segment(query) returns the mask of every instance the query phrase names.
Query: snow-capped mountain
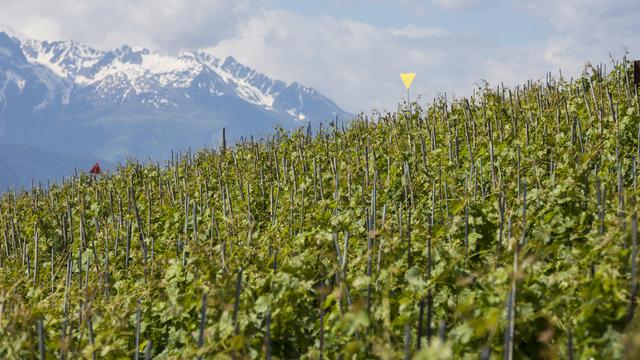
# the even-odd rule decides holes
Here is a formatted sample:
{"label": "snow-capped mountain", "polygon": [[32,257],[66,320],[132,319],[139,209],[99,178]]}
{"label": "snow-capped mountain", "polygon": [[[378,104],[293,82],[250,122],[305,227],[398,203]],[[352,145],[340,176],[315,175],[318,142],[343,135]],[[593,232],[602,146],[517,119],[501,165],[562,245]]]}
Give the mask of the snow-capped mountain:
{"label": "snow-capped mountain", "polygon": [[223,126],[231,139],[251,135],[257,137],[270,133],[277,126],[292,128],[334,119],[347,120],[351,116],[317,91],[294,82],[290,84],[273,79],[238,62],[232,57],[221,59],[204,52],[185,52],[177,56],[164,55],[142,48],[132,48],[126,45],[111,51],[101,51],[73,41],[49,41],[29,40],[23,42],[0,31],[0,141],[32,145],[69,153],[85,153],[114,161],[122,160],[127,154],[142,158],[166,158],[172,149],[217,144]]}

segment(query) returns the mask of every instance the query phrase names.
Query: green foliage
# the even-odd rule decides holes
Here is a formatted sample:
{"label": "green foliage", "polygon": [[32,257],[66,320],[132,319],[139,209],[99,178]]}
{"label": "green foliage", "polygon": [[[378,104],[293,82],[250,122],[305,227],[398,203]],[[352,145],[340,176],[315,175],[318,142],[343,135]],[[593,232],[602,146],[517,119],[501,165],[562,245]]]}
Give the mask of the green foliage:
{"label": "green foliage", "polygon": [[[629,63],[625,61],[606,77],[590,68],[579,81],[548,80],[512,90],[480,88],[474,98],[448,101],[443,96],[425,108],[413,103],[414,114],[405,111],[354,120],[345,128],[333,122],[312,134],[303,129],[290,133],[280,130],[262,141],[242,141],[231,148],[178,155],[165,165],[129,162],[113,173],[96,178],[83,174],[47,188],[3,194],[0,201],[0,358],[35,358],[42,339],[48,358],[132,358],[137,350],[142,357],[149,340],[155,358],[264,358],[267,352],[280,359],[300,358],[395,359],[409,355],[416,359],[500,358],[509,344],[508,298],[513,295],[514,358],[595,358],[636,358],[640,348],[638,322],[629,315],[638,299],[635,233],[640,114],[637,91],[628,85]],[[39,340],[36,323],[42,318],[45,335]],[[203,293],[207,295],[204,325],[201,329]],[[139,348],[135,345],[139,325]]]}

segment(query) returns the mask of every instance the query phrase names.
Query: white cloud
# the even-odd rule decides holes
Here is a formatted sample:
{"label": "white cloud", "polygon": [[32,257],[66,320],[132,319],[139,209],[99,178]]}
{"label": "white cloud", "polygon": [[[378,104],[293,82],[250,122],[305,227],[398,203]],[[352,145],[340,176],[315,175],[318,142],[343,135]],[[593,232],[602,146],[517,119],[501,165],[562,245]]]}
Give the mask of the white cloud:
{"label": "white cloud", "polygon": [[445,30],[439,27],[420,27],[410,24],[400,28],[392,28],[388,30],[391,35],[398,37],[405,37],[413,39],[420,39],[437,38],[443,36],[446,32]]}
{"label": "white cloud", "polygon": [[127,44],[136,46],[155,47],[169,52],[210,46],[220,40],[234,34],[238,26],[244,19],[262,8],[263,1],[240,0],[236,1],[212,0],[98,0],[3,0],[0,13],[0,23],[14,29],[23,38],[31,37],[50,40],[63,39],[72,39],[103,48],[112,48]]}
{"label": "white cloud", "polygon": [[534,2],[519,0],[519,5],[531,13],[541,17],[549,19],[556,31],[580,37],[585,40],[612,40],[622,37],[626,37],[633,33],[637,33],[640,26],[640,3],[636,0],[541,0]]}
{"label": "white cloud", "polygon": [[[506,45],[478,34],[456,34],[446,29],[411,25],[386,29],[351,20],[328,17],[305,17],[285,11],[266,11],[261,16],[252,18],[235,36],[222,41],[212,50],[219,54],[233,54],[240,60],[276,77],[290,81],[296,80],[315,87],[352,112],[376,107],[391,109],[403,98],[404,92],[398,74],[404,71],[418,72],[412,93],[421,93],[427,101],[440,92],[455,92],[459,95],[468,95],[479,80],[485,79],[494,85],[501,83],[512,85],[531,79],[543,78],[548,71],[556,73],[561,69],[564,74],[578,74],[586,61],[607,61],[609,52],[622,56],[622,44],[629,46],[640,43],[634,31],[640,27],[626,20],[630,16],[618,13],[601,4],[597,6],[598,10],[586,23],[581,18],[591,10],[586,9],[573,16],[570,10],[578,0],[569,0],[567,4],[550,1],[546,4],[558,14],[553,19],[550,35],[540,40]],[[598,22],[595,15],[605,20],[603,25],[586,26]]]}
{"label": "white cloud", "polygon": [[467,9],[472,7],[478,5],[484,1],[482,0],[432,0],[432,2],[442,7],[447,9],[458,10]]}
{"label": "white cloud", "polygon": [[640,3],[636,0],[541,0],[534,3],[521,1],[520,6],[530,13],[541,18],[548,19],[553,31],[543,42],[539,53],[534,55],[553,67],[549,70],[561,69],[566,73],[578,73],[586,61],[599,62],[609,62],[609,54],[619,58],[624,54],[624,50],[628,48],[632,56],[640,57]]}
{"label": "white cloud", "polygon": [[[405,95],[398,73],[408,71],[418,72],[411,94],[421,93],[427,101],[441,91],[466,96],[481,78],[493,84],[515,84],[533,78],[543,78],[547,71],[578,74],[586,61],[608,61],[609,51],[620,57],[624,45],[630,47],[631,55],[640,57],[640,4],[637,0],[549,0],[508,2],[504,0],[398,0],[394,2],[411,14],[409,23],[386,28],[355,20],[324,15],[306,16],[273,8],[274,0],[236,1],[210,0],[57,0],[3,0],[0,23],[8,25],[24,37],[47,39],[74,39],[101,48],[111,48],[126,44],[171,52],[187,49],[207,48],[221,56],[229,55],[275,78],[299,82],[317,89],[350,111],[368,110],[374,107],[392,109]],[[462,33],[457,29],[460,22],[482,14],[482,10],[489,6],[494,9],[498,6],[505,14],[514,13],[522,18],[537,17],[541,35],[517,42],[501,42],[502,35],[489,36],[481,31]],[[436,26],[426,21],[436,7],[445,9],[452,17]],[[367,5],[364,0],[343,0],[360,3]],[[370,0],[384,3],[390,0]],[[468,11],[462,18],[458,13]],[[514,31],[506,26],[504,32]]]}
{"label": "white cloud", "polygon": [[[443,65],[451,62],[456,56],[460,56],[459,51],[447,41],[439,40],[445,34],[440,30],[410,26],[399,29],[384,29],[348,19],[337,19],[327,16],[311,18],[284,11],[267,11],[263,15],[250,20],[235,37],[220,42],[212,51],[218,55],[232,54],[240,61],[248,64],[266,73],[287,81],[298,81],[313,86],[349,110],[354,111],[376,107],[390,107],[403,98],[404,92],[398,73],[405,71],[418,71],[423,84],[431,86],[444,80],[436,73],[445,71]],[[433,68],[433,74],[428,74]]]}

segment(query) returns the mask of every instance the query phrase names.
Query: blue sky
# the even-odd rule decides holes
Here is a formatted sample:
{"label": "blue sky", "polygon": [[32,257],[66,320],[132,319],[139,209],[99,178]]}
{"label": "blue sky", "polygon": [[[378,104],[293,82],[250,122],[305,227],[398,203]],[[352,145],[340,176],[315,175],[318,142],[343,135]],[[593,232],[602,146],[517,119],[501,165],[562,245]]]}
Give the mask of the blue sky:
{"label": "blue sky", "polygon": [[640,58],[640,0],[514,0],[330,0],[326,1],[294,0],[56,0],[3,0],[0,28],[9,29],[23,39],[31,37],[47,40],[73,39],[105,50],[127,44],[168,53],[199,49],[211,52],[221,57],[229,55],[273,77],[290,82],[295,81],[316,88],[349,111],[390,110],[405,96],[399,73],[408,71],[418,73],[411,92],[421,94],[423,103],[444,92],[457,96],[467,96],[483,80],[496,84],[514,85],[530,79],[543,79],[548,71],[577,76],[588,62],[609,62],[609,54],[621,59],[626,47],[631,58]]}
{"label": "blue sky", "polygon": [[[395,1],[315,1],[278,0],[274,4],[281,8],[306,16],[312,17],[320,15],[327,15],[338,18],[348,18],[368,23],[380,27],[401,27],[408,24],[430,27],[439,27],[461,33],[473,31],[479,31],[484,36],[488,36],[506,43],[537,40],[548,34],[550,24],[542,17],[533,17],[516,4],[508,1],[485,2],[467,1],[451,2],[458,5],[443,6],[435,4]],[[508,27],[510,31],[503,30]]]}

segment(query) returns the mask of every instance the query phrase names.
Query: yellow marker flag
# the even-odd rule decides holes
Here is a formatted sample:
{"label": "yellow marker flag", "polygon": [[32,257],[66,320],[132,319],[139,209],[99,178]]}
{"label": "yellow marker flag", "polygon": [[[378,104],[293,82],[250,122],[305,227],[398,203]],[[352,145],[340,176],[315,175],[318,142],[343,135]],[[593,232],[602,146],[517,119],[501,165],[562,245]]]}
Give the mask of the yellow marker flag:
{"label": "yellow marker flag", "polygon": [[400,76],[407,90],[409,89],[415,77],[416,73],[401,73]]}

